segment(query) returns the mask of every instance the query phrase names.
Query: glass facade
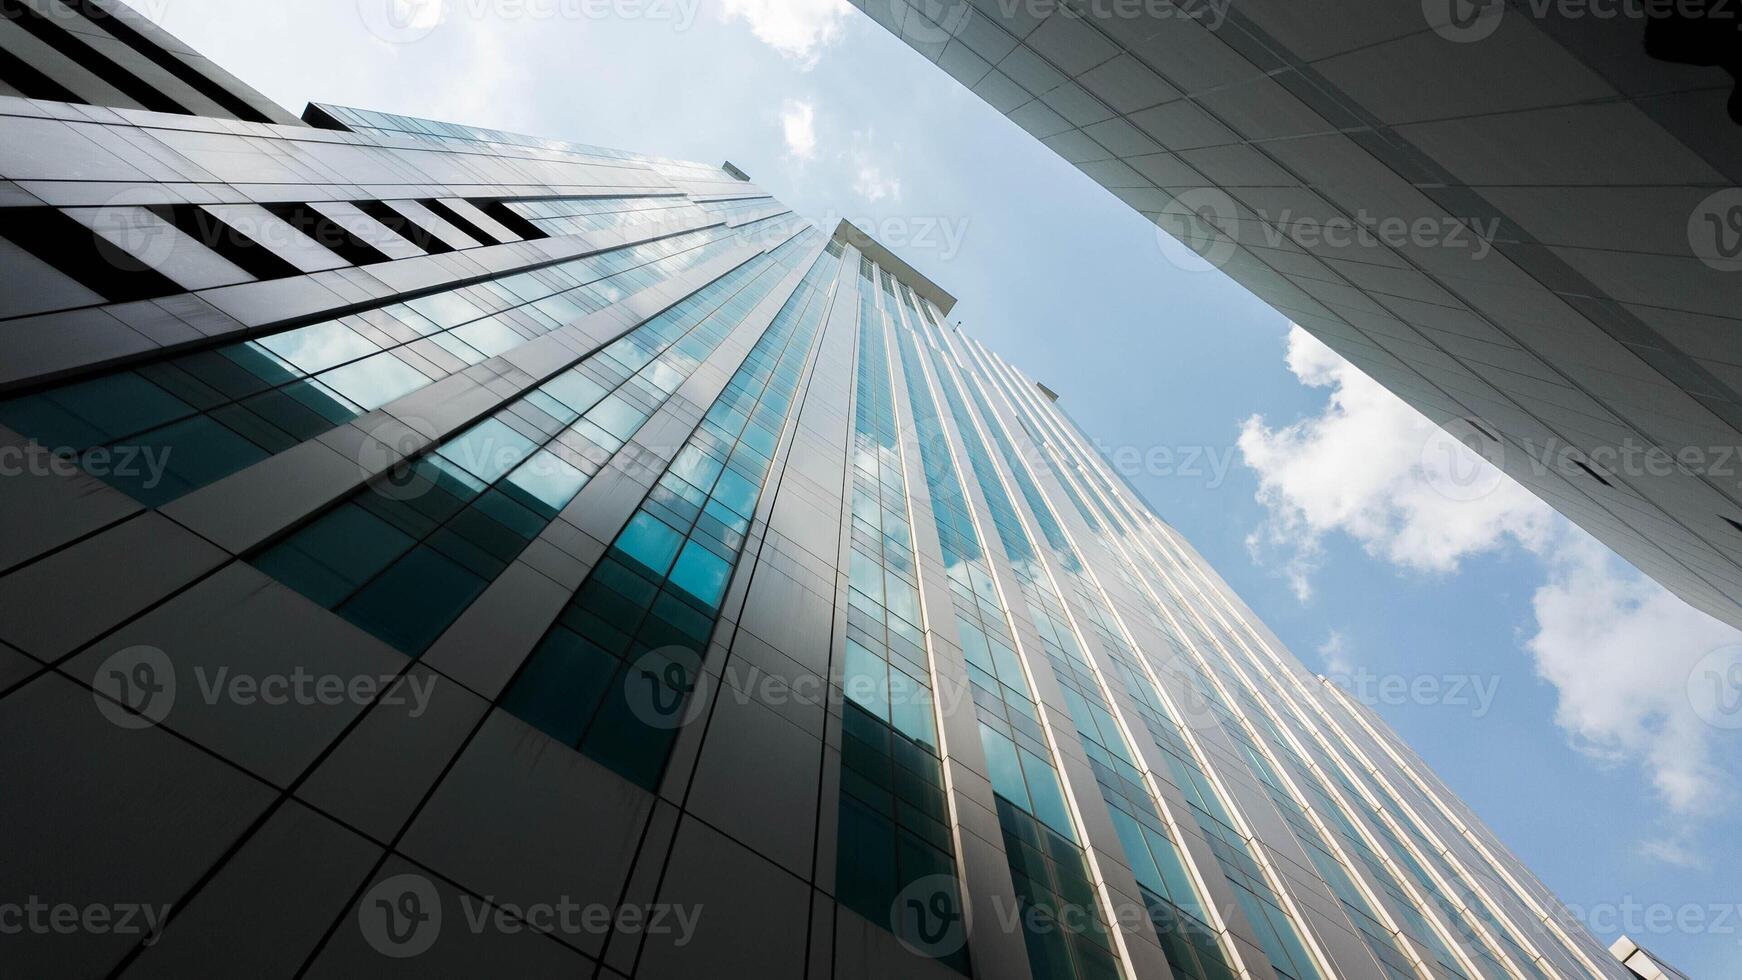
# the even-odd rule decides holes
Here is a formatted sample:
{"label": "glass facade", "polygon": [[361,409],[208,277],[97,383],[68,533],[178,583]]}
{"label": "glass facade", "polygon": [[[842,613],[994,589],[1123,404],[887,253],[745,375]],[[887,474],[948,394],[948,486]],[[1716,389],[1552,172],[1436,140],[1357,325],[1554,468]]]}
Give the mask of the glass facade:
{"label": "glass facade", "polygon": [[[244,200],[267,184],[298,250],[268,236],[183,241],[132,303],[74,287],[124,273],[76,266],[96,246],[18,230],[98,220],[76,203],[1,226],[0,271],[42,280],[27,314],[0,310],[0,441],[47,452],[40,476],[0,479],[0,503],[34,518],[0,546],[0,818],[40,848],[0,860],[0,877],[67,900],[123,895],[176,910],[150,944],[10,937],[0,956],[5,976],[378,975],[394,963],[459,976],[977,977],[1046,980],[1533,980],[1611,975],[1601,947],[1372,713],[1310,674],[1103,460],[1050,395],[948,321],[955,299],[855,228],[816,229],[735,170],[346,107],[311,105],[302,127],[180,117],[168,128],[0,96],[0,138],[23,145],[45,114],[98,140],[160,141],[153,154]],[[384,909],[411,914],[432,901],[448,911],[429,947],[407,946],[430,916],[376,929]],[[684,936],[622,911],[697,910]],[[370,199],[361,191],[413,171],[416,200]],[[613,909],[592,931],[557,914],[569,907]],[[288,259],[325,246],[321,272],[298,273]],[[165,189],[151,207],[200,208]],[[301,677],[312,694],[265,701]]]}

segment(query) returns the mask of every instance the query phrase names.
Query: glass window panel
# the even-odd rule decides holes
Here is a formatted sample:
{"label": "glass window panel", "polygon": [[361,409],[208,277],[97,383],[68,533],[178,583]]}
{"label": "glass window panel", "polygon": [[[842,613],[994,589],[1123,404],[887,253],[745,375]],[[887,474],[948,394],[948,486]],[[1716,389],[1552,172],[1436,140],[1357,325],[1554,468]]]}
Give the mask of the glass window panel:
{"label": "glass window panel", "polygon": [[685,549],[671,572],[670,579],[672,584],[699,600],[707,607],[717,609],[726,588],[731,572],[731,565],[699,544],[692,542]]}
{"label": "glass window panel", "polygon": [[916,624],[920,622],[919,598],[917,590],[891,572],[886,577],[886,592],[885,603],[889,611],[907,622]]}
{"label": "glass window panel", "polygon": [[713,617],[697,610],[694,606],[666,592],[658,597],[637,636],[646,646],[655,648],[673,646],[696,651],[703,651],[714,627]]}
{"label": "glass window panel", "polygon": [[[643,701],[631,706],[628,697],[627,673],[621,671],[608,688],[597,719],[582,742],[583,752],[644,788],[654,788],[664,767],[676,732],[668,728],[653,728],[640,718],[646,711]],[[664,673],[642,670],[640,681],[657,685],[652,695],[657,703],[675,703],[666,700],[676,698],[680,713],[685,692],[674,689],[671,681]]]}
{"label": "glass window panel", "polygon": [[540,450],[509,475],[507,481],[548,507],[550,517],[562,510],[587,482],[588,477],[572,465],[544,450]]}
{"label": "glass window panel", "polygon": [[577,371],[569,371],[545,383],[540,389],[579,413],[584,413],[594,405],[605,393],[605,389],[596,381]]}
{"label": "glass window panel", "polygon": [[484,355],[450,333],[439,333],[430,338],[432,342],[457,358],[465,364],[472,365],[479,363],[484,359]]}
{"label": "glass window panel", "polygon": [[320,375],[319,380],[365,410],[372,410],[429,384],[429,378],[390,352],[383,352],[378,355],[337,368]]}
{"label": "glass window panel", "polygon": [[[106,480],[147,505],[160,505],[198,487],[206,485],[267,457],[267,452],[210,417],[197,416],[130,440],[140,451],[128,465],[111,465]],[[161,471],[152,469],[153,460]]]}
{"label": "glass window panel", "polygon": [[484,312],[465,299],[451,292],[444,292],[407,301],[406,305],[443,328],[451,328],[483,316]]}
{"label": "glass window panel", "polygon": [[526,339],[496,318],[491,317],[454,329],[453,334],[488,356],[496,356],[525,343]]}
{"label": "glass window panel", "polygon": [[502,706],[559,741],[571,745],[578,742],[604,691],[615,675],[618,661],[604,650],[566,629],[557,627],[549,634],[529,661],[522,675],[509,690]]}
{"label": "glass window panel", "polygon": [[887,721],[889,717],[889,686],[888,669],[884,661],[860,644],[849,638],[847,642],[843,679],[847,696],[877,718]]}
{"label": "glass window panel", "polygon": [[501,547],[505,535],[498,526],[495,534],[488,533],[489,522],[474,509],[467,509],[451,524],[438,530],[427,539],[428,545],[469,570],[487,579],[493,579],[502,572],[518,549],[510,551]]}
{"label": "glass window panel", "polygon": [[542,390],[536,389],[524,395],[525,403],[543,412],[559,423],[565,425],[575,420],[579,413]]}
{"label": "glass window panel", "polygon": [[958,616],[959,636],[967,662],[989,674],[994,674],[996,670],[986,638],[980,629],[965,618]]}
{"label": "glass window panel", "polygon": [[[241,372],[255,379],[257,383],[238,378],[235,384],[241,387],[232,397],[239,396],[243,390],[258,390],[257,386],[278,385],[294,379],[296,375],[282,360],[251,343],[229,345],[210,352],[237,366]],[[200,359],[196,366],[189,364],[187,369],[209,383],[230,394],[229,386],[218,383],[215,377],[217,369],[213,358]]]}
{"label": "glass window panel", "polygon": [[[537,536],[548,524],[547,520],[534,513],[495,487],[483,493],[473,505],[473,509],[485,515],[506,531],[511,531],[517,540],[503,543],[502,548],[512,548],[512,554],[518,554],[525,544]],[[491,533],[497,533],[495,529],[491,527]]]}
{"label": "glass window panel", "polygon": [[193,412],[194,408],[131,370],[31,396],[0,402],[0,420],[48,448],[81,449],[124,435],[154,427]]}
{"label": "glass window panel", "polygon": [[330,607],[371,576],[389,564],[414,543],[412,538],[356,505],[347,503],[329,512],[260,556],[254,564],[321,604]]}
{"label": "glass window panel", "polygon": [[241,404],[228,404],[210,411],[206,417],[220,423],[270,455],[281,452],[294,446],[298,441],[266,417]]}
{"label": "glass window panel", "polygon": [[341,614],[399,649],[415,655],[426,649],[485,587],[485,580],[429,547],[419,545],[339,608]]}
{"label": "glass window panel", "polygon": [[648,374],[648,382],[662,392],[667,393],[674,392],[685,378],[685,374],[669,364],[662,360],[653,365]]}
{"label": "glass window panel", "polygon": [[842,856],[837,875],[837,891],[843,903],[875,922],[885,922],[900,887],[897,876],[894,828],[887,820],[848,798],[843,798],[840,816],[840,852]]}
{"label": "glass window panel", "polygon": [[138,373],[178,398],[203,411],[229,400],[243,397],[263,390],[266,386],[264,381],[224,357],[217,351],[204,351],[140,366]]}
{"label": "glass window panel", "polygon": [[380,348],[338,321],[328,321],[257,339],[254,343],[276,355],[306,374],[312,374],[378,352]]}
{"label": "glass window panel", "polygon": [[1027,777],[1036,816],[1063,836],[1075,841],[1075,834],[1057,774],[1049,765],[1026,749],[1019,749],[1022,768]]}
{"label": "glass window panel", "polygon": [[300,441],[312,438],[361,413],[324,386],[310,380],[299,380],[287,386],[262,393],[239,403],[240,407],[266,421]]}
{"label": "glass window panel", "polygon": [[617,540],[615,548],[634,560],[655,576],[663,576],[670,567],[682,543],[682,535],[663,522],[644,512],[640,512],[633,517]]}
{"label": "glass window panel", "polygon": [[1118,807],[1109,807],[1109,813],[1126,855],[1127,861],[1139,884],[1160,895],[1168,896],[1168,889],[1151,854],[1142,828],[1135,819]]}
{"label": "glass window panel", "polygon": [[565,324],[586,314],[588,310],[579,303],[565,295],[560,294],[540,300],[533,304],[533,308],[539,312],[549,316],[559,324]]}
{"label": "glass window panel", "polygon": [[537,447],[528,439],[496,418],[489,418],[479,423],[438,450],[438,454],[487,483],[493,483],[529,456]]}
{"label": "glass window panel", "polygon": [[996,666],[996,674],[1005,684],[1022,691],[1028,690],[1027,684],[1020,660],[1012,649],[996,641],[990,641],[991,656]]}
{"label": "glass window panel", "polygon": [[712,518],[722,526],[741,536],[749,529],[749,519],[728,509],[716,500],[710,500],[704,509],[705,514]]}
{"label": "glass window panel", "polygon": [[891,708],[891,718],[896,728],[917,742],[936,749],[935,717],[932,705],[932,692],[927,686],[900,670],[892,668],[890,672],[889,697]]}
{"label": "glass window panel", "polygon": [[633,406],[618,395],[612,395],[600,402],[587,413],[587,418],[621,440],[626,441],[636,432],[645,420],[646,416],[641,410]]}
{"label": "glass window panel", "polygon": [[1030,805],[1017,748],[1009,739],[982,724],[980,730],[984,750],[987,757],[989,776],[995,792],[1026,810]]}
{"label": "glass window panel", "polygon": [[881,565],[856,550],[851,550],[849,564],[851,585],[861,593],[878,604],[883,602],[883,571]]}

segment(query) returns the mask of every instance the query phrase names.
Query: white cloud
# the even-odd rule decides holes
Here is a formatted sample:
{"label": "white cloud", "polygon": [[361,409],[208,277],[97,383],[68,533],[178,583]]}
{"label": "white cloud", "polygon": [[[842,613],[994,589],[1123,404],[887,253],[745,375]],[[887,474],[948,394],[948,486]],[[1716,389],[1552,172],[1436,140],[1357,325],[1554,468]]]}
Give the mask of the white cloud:
{"label": "white cloud", "polygon": [[744,19],[756,37],[807,70],[818,62],[823,49],[841,37],[845,20],[852,15],[853,9],[845,0],[723,0],[722,15],[724,20]]}
{"label": "white cloud", "polygon": [[[1699,612],[1625,564],[1594,539],[1569,525],[1547,560],[1550,580],[1533,597],[1538,632],[1526,642],[1540,674],[1560,691],[1556,720],[1590,756],[1612,763],[1643,763],[1654,789],[1676,814],[1694,815],[1712,811],[1724,791],[1725,775],[1712,761],[1712,749],[1721,731],[1700,717],[1689,694],[1689,678],[1700,659],[1715,649],[1742,641],[1742,633]],[[1672,853],[1660,845],[1657,857]]]}
{"label": "white cloud", "polygon": [[1355,668],[1346,635],[1334,629],[1318,649],[1327,673],[1335,675],[1351,675]]}
{"label": "white cloud", "polygon": [[891,144],[880,139],[873,127],[853,130],[848,150],[839,155],[845,177],[851,180],[854,192],[867,203],[875,203],[884,200],[900,200],[903,185],[899,177],[886,172],[883,160],[885,152],[891,152],[899,158],[901,154],[901,146],[897,143]]}
{"label": "white cloud", "polygon": [[1655,861],[1680,867],[1694,869],[1702,867],[1705,862],[1699,852],[1686,841],[1673,836],[1648,840],[1642,843],[1637,850],[1641,855]]}
{"label": "white cloud", "polygon": [[855,161],[856,173],[853,187],[856,193],[869,202],[875,202],[885,199],[899,200],[901,193],[901,180],[897,177],[885,175],[879,167],[861,156]]}
{"label": "white cloud", "polygon": [[1268,546],[1282,549],[1296,594],[1305,599],[1311,595],[1311,574],[1321,561],[1323,538],[1334,532],[1348,533],[1372,555],[1416,571],[1451,572],[1465,557],[1497,549],[1510,540],[1533,547],[1541,546],[1553,512],[1534,496],[1500,474],[1490,472],[1479,456],[1296,326],[1289,335],[1287,365],[1305,385],[1333,389],[1323,413],[1274,430],[1258,415],[1244,421],[1238,444],[1245,461],[1260,477],[1259,499],[1269,510],[1269,521],[1248,539],[1256,554]]}
{"label": "white cloud", "polygon": [[[1704,721],[1689,694],[1689,673],[1708,652],[1742,642],[1741,633],[1697,611],[1636,570],[1297,326],[1289,334],[1287,364],[1304,385],[1331,389],[1322,412],[1277,429],[1256,416],[1244,422],[1238,447],[1259,478],[1258,498],[1268,510],[1267,522],[1248,539],[1256,554],[1276,551],[1302,600],[1311,595],[1311,575],[1323,559],[1323,541],[1337,532],[1351,536],[1371,555],[1414,573],[1452,573],[1465,557],[1517,545],[1542,559],[1547,579],[1534,595],[1535,632],[1522,640],[1538,674],[1559,692],[1555,720],[1579,750],[1606,765],[1637,766],[1667,810],[1669,829],[1663,837],[1640,842],[1640,854],[1674,864],[1694,860],[1697,817],[1715,812],[1732,791],[1736,772],[1714,748],[1727,731]],[[1347,657],[1344,640],[1335,632],[1319,651],[1328,660]]]}
{"label": "white cloud", "polygon": [[814,104],[801,100],[789,99],[784,102],[781,114],[781,123],[786,147],[789,155],[802,161],[807,161],[815,157],[818,143],[815,125],[816,110]]}

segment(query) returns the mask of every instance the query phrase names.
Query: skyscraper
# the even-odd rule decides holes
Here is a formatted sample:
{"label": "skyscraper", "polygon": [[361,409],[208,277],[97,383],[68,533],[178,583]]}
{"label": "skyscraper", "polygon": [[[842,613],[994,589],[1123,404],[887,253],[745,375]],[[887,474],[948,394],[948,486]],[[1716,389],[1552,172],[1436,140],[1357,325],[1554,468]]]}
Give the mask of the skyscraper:
{"label": "skyscraper", "polygon": [[6,83],[29,98],[0,95],[0,515],[0,827],[0,974],[25,977],[350,976],[1193,978],[1626,978],[1625,970],[1366,707],[1305,670],[1174,531],[1115,477],[1044,389],[946,321],[955,298],[855,228],[815,229],[736,170],[322,104],[293,120],[119,6],[32,4],[3,45]]}
{"label": "skyscraper", "polygon": [[1736,98],[1735,17],[1708,4],[1517,3],[1506,0],[1351,0],[1281,3],[1258,0],[856,0],[852,2],[938,67],[937,84],[962,84],[1136,211],[1149,218],[1696,608],[1742,628],[1742,347],[1735,313],[1742,290],[1742,164],[1734,139],[1742,101]]}

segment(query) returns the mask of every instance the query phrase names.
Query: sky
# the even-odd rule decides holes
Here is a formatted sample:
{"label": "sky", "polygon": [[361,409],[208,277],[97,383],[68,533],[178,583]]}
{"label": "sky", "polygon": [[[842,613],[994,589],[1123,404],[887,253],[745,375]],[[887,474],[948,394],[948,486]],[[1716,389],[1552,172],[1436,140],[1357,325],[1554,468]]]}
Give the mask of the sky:
{"label": "sky", "polygon": [[843,0],[128,0],[188,43],[294,112],[311,100],[346,104],[714,163],[728,159],[825,229],[849,217],[961,300],[951,318],[1050,388],[1140,490],[1308,665],[1339,678],[1378,711],[1605,942],[1625,932],[1695,977],[1742,976],[1742,822],[1737,805],[1742,735],[1707,721],[1689,682],[1742,636],[1682,604],[1497,472],[1471,478],[1473,462],[1431,424],[1260,301],[1186,251]]}

